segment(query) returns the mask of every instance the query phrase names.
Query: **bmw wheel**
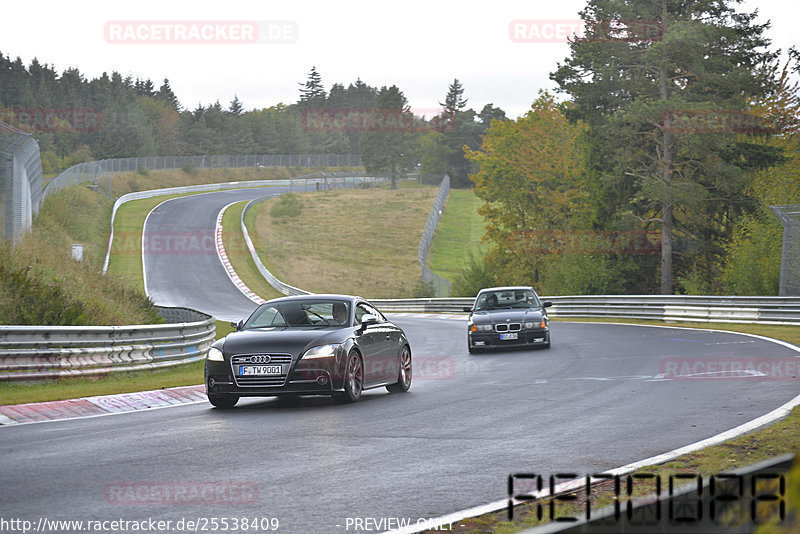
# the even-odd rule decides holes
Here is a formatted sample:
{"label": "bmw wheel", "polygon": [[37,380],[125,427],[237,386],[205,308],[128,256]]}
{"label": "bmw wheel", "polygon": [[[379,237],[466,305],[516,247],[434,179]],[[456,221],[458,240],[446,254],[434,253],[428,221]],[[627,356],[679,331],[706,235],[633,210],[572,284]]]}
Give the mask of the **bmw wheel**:
{"label": "bmw wheel", "polygon": [[387,390],[392,393],[397,393],[406,392],[410,388],[412,376],[412,361],[409,346],[404,346],[400,356],[400,366],[398,378],[398,382],[386,386]]}
{"label": "bmw wheel", "polygon": [[339,403],[351,403],[356,401],[360,398],[363,388],[363,367],[360,356],[357,352],[353,351],[348,356],[345,369],[344,391],[335,393],[334,400]]}

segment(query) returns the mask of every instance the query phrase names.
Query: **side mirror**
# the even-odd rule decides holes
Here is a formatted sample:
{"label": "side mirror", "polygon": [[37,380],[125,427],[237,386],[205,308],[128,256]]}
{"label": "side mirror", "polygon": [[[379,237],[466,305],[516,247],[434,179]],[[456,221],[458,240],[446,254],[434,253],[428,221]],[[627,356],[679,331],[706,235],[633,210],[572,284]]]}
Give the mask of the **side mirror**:
{"label": "side mirror", "polygon": [[542,303],[542,307],[545,308],[550,307],[552,306],[552,302],[548,301],[546,301]]}
{"label": "side mirror", "polygon": [[473,311],[472,307],[464,307],[463,310],[465,312],[471,312]]}
{"label": "side mirror", "polygon": [[379,320],[377,316],[373,314],[365,314],[362,318],[361,322],[361,326],[366,327],[373,324],[378,324]]}
{"label": "side mirror", "polygon": [[234,330],[238,331],[242,330],[244,322],[241,320],[237,321],[233,321],[230,323]]}

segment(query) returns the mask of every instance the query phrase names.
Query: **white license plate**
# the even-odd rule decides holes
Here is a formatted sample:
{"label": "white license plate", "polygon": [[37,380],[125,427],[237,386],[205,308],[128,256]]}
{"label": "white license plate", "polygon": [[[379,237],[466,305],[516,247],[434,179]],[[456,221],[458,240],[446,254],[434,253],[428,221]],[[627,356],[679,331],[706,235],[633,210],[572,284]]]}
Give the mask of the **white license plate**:
{"label": "white license plate", "polygon": [[500,339],[503,340],[514,340],[518,339],[518,333],[502,333],[504,334],[500,334]]}
{"label": "white license plate", "polygon": [[245,365],[239,367],[239,376],[266,375],[278,375],[282,374],[282,365],[250,366],[243,366]]}

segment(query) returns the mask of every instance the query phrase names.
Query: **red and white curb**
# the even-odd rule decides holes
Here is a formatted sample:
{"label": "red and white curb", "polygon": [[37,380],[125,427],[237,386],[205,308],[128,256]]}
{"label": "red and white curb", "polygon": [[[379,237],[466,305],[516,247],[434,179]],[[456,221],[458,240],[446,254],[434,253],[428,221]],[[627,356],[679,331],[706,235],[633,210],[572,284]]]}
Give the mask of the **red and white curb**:
{"label": "red and white curb", "polygon": [[233,267],[227,255],[223,242],[222,222],[223,216],[228,207],[239,202],[234,202],[227,205],[219,212],[216,223],[215,232],[215,241],[218,256],[229,278],[246,297],[257,304],[261,304],[267,302],[250,289],[240,278]]}
{"label": "red and white curb", "polygon": [[193,385],[157,390],[98,396],[64,400],[12,405],[0,405],[0,425],[14,425],[93,417],[191,404],[207,401],[204,385]]}

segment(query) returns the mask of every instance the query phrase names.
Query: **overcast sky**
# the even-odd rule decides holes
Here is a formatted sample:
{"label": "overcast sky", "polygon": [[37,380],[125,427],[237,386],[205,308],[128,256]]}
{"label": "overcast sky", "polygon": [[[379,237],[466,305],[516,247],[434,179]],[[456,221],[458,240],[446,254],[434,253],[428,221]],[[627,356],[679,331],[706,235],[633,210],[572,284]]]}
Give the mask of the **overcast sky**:
{"label": "overcast sky", "polygon": [[[75,66],[89,78],[111,70],[153,80],[157,88],[166,76],[185,108],[219,101],[226,107],[236,93],[248,109],[295,102],[298,97],[298,82],[304,81],[311,66],[317,66],[327,90],[335,81],[347,85],[359,78],[373,86],[396,84],[403,90],[413,109],[437,108],[454,77],[463,83],[469,107],[478,111],[489,102],[515,117],[527,110],[539,90],[554,88],[547,75],[569,54],[564,42],[546,42],[549,20],[562,29],[577,19],[577,12],[587,3],[583,0],[497,0],[489,2],[425,0],[381,1],[252,1],[229,0],[214,2],[174,0],[139,0],[132,2],[5,1],[1,9],[0,51],[5,55],[20,56],[27,66],[32,58],[54,65],[59,72]],[[764,0],[746,2],[741,9],[759,9],[761,21],[772,20],[769,34],[775,48],[786,49],[796,43],[800,1]],[[151,21],[242,21],[225,27],[222,36],[200,35],[201,44],[166,43],[169,31]],[[521,20],[536,21],[524,27],[543,34],[539,42],[516,42],[509,33],[510,23]],[[234,42],[238,30],[246,40],[255,26],[259,43]]]}

